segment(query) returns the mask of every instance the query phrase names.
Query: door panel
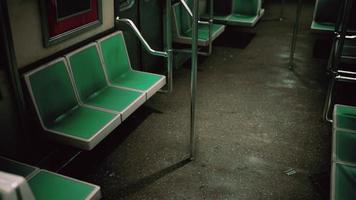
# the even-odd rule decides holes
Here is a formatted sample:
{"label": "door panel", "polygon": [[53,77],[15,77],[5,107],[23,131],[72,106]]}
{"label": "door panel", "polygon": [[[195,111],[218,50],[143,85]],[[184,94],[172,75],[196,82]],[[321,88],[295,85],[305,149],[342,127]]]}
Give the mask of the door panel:
{"label": "door panel", "polygon": [[[163,19],[162,14],[163,16],[163,10],[165,7],[165,1],[161,0],[139,0],[140,25],[140,29],[144,37],[154,50],[163,50]],[[150,55],[145,49],[141,49],[141,60],[142,66],[145,71],[156,72],[162,72],[164,59],[160,57]]]}
{"label": "door panel", "polygon": [[19,123],[15,101],[11,85],[8,74],[7,60],[5,52],[5,43],[3,39],[3,31],[2,29],[3,25],[0,19],[0,155],[14,156],[18,153],[22,143],[21,131]]}

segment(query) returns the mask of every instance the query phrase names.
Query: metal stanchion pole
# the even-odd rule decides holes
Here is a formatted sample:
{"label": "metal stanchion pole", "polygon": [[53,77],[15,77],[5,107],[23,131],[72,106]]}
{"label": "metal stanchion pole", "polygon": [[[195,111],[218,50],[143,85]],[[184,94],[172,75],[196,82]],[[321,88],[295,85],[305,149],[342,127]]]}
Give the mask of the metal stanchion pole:
{"label": "metal stanchion pole", "polygon": [[166,0],[166,8],[165,12],[166,12],[165,26],[165,30],[166,34],[165,33],[166,45],[166,51],[168,55],[167,60],[167,64],[168,68],[167,72],[168,80],[168,92],[172,92],[173,88],[173,57],[172,38],[172,15],[171,0]]}
{"label": "metal stanchion pole", "polygon": [[195,126],[196,118],[196,101],[197,79],[197,72],[198,56],[197,51],[198,53],[198,23],[199,5],[199,1],[197,0],[193,0],[193,15],[192,36],[192,52],[191,73],[191,109],[190,130],[190,160],[194,160],[196,156],[196,124]]}
{"label": "metal stanchion pole", "polygon": [[285,18],[284,19],[284,14],[285,0],[281,0],[281,7],[280,12],[279,21],[283,21]]}
{"label": "metal stanchion pole", "polygon": [[298,0],[298,4],[297,8],[296,17],[294,25],[293,33],[292,37],[290,53],[289,62],[289,69],[293,70],[294,68],[294,58],[296,46],[297,39],[298,35],[300,19],[302,7],[302,0]]}

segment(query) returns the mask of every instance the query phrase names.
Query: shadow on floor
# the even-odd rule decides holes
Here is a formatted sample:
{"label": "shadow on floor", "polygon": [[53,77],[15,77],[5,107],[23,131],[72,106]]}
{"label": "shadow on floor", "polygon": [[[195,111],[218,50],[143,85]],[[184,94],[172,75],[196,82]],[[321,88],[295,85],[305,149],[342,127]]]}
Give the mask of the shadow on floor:
{"label": "shadow on floor", "polygon": [[129,183],[126,187],[119,189],[119,190],[117,194],[120,197],[125,197],[131,194],[135,193],[152,184],[161,178],[179,169],[192,161],[188,158],[186,159],[181,161],[177,163],[159,171],[149,176],[143,178],[134,183],[130,184]]}
{"label": "shadow on floor", "polygon": [[227,47],[234,48],[245,49],[250,43],[256,34],[253,30],[254,29],[239,29],[232,27],[226,27],[225,31],[214,41],[214,45],[217,46]]}

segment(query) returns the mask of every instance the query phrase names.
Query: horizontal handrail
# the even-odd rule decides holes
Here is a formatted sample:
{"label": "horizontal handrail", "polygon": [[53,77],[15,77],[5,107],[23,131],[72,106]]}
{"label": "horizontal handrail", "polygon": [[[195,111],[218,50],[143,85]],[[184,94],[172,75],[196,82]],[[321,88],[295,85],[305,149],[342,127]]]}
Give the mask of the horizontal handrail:
{"label": "horizontal handrail", "polygon": [[147,51],[153,55],[164,57],[168,58],[168,54],[167,52],[159,51],[152,49],[146,40],[145,40],[140,32],[134,23],[129,19],[116,17],[116,21],[125,23],[131,27],[136,35],[142,43],[144,47]]}
{"label": "horizontal handrail", "polygon": [[[191,17],[193,17],[193,14],[191,10],[187,4],[185,0],[180,0],[180,1],[185,9],[188,13],[190,16]],[[200,24],[204,24],[208,25],[211,23],[207,21],[204,21],[198,20],[199,25]]]}
{"label": "horizontal handrail", "polygon": [[335,77],[336,80],[340,80],[347,81],[356,82],[356,78],[348,77],[339,75]]}

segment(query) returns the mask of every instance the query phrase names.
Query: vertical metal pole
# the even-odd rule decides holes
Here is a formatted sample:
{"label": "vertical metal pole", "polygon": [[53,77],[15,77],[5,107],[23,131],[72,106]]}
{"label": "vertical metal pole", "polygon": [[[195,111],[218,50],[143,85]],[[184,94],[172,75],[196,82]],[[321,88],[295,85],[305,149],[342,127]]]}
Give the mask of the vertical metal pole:
{"label": "vertical metal pole", "polygon": [[333,120],[330,116],[330,108],[332,103],[333,95],[333,91],[335,83],[335,79],[334,74],[330,75],[332,76],[328,87],[326,100],[325,101],[323,112],[323,116],[324,120],[328,121],[329,122],[333,122]]}
{"label": "vertical metal pole", "polygon": [[289,64],[289,69],[292,70],[294,69],[294,57],[295,53],[296,45],[298,34],[299,28],[300,18],[302,7],[302,0],[298,0],[298,2],[296,14],[296,19],[294,25],[293,33],[292,37],[290,53]]}
{"label": "vertical metal pole", "polygon": [[284,14],[285,0],[281,0],[281,6],[279,20],[282,21],[284,20]]}
{"label": "vertical metal pole", "polygon": [[197,77],[197,72],[198,54],[197,56],[198,48],[198,18],[199,4],[198,0],[193,0],[193,14],[192,35],[192,52],[191,73],[191,106],[190,137],[190,159],[194,161],[196,154],[196,134],[195,136],[196,128],[195,122],[196,120],[196,99]]}
{"label": "vertical metal pole", "polygon": [[212,34],[213,18],[213,12],[214,6],[213,8],[214,3],[213,0],[209,0],[209,4],[210,2],[209,7],[209,45],[208,54],[209,56],[212,52]]}
{"label": "vertical metal pole", "polygon": [[172,92],[173,88],[173,57],[172,38],[172,13],[171,0],[166,0],[166,20],[165,31],[166,43],[166,51],[168,55],[166,63],[167,65],[168,88],[168,92]]}

